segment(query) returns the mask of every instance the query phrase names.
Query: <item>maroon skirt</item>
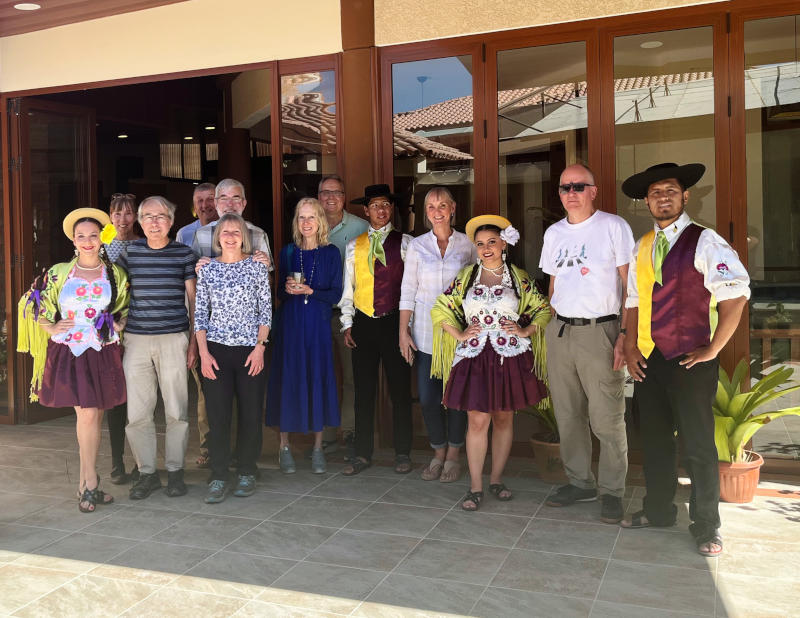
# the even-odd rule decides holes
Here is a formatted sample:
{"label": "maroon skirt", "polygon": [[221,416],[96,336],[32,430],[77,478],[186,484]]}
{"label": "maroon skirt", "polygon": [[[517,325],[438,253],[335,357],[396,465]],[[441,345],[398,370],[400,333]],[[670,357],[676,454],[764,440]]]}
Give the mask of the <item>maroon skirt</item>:
{"label": "maroon skirt", "polygon": [[476,358],[463,358],[452,368],[442,401],[448,408],[486,412],[501,411],[512,411],[534,405],[547,396],[547,389],[532,370],[533,364],[533,355],[531,351],[512,357],[500,357],[487,340],[484,348]]}
{"label": "maroon skirt", "polygon": [[126,389],[120,345],[115,343],[103,346],[101,350],[88,349],[79,356],[74,356],[67,345],[56,343],[51,340],[48,344],[46,361],[42,385],[39,394],[39,402],[46,407],[71,407],[96,408],[105,410],[126,402]]}

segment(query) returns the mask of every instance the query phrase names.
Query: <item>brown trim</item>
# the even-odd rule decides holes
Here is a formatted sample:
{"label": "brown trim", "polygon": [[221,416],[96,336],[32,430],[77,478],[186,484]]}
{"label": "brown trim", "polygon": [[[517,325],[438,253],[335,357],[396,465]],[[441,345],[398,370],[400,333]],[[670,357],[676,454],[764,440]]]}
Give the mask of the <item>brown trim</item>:
{"label": "brown trim", "polygon": [[345,99],[342,75],[342,54],[335,54],[334,72],[336,99],[336,144],[337,174],[342,178],[346,178],[346,165],[344,157],[345,150],[346,134],[344,127],[344,115],[343,111],[344,107]]}
{"label": "brown trim", "polygon": [[11,120],[8,115],[8,105],[10,97],[6,95],[0,95],[0,138],[2,142],[0,149],[2,153],[2,183],[3,253],[4,261],[3,265],[5,284],[2,292],[5,297],[5,322],[7,329],[6,355],[7,373],[7,402],[8,414],[0,417],[0,424],[15,424],[15,395],[16,391],[15,382],[16,326],[16,305],[14,298],[13,269],[13,237],[12,233],[18,226],[12,224],[11,196],[12,192],[10,171],[9,167],[11,139]]}
{"label": "brown trim", "polygon": [[344,51],[373,47],[375,43],[374,0],[340,0],[342,47]]}
{"label": "brown trim", "polygon": [[370,51],[371,75],[371,86],[370,91],[372,110],[373,166],[373,182],[378,183],[385,182],[384,177],[383,160],[381,155],[382,131],[382,124],[381,75],[381,66],[378,48],[372,47]]}
{"label": "brown trim", "polygon": [[283,178],[281,132],[281,119],[282,113],[280,79],[277,66],[273,66],[271,73],[271,113],[270,117],[272,189],[273,241],[272,247],[273,251],[275,282],[279,283],[277,277],[280,254],[283,244]]}
{"label": "brown trim", "polygon": [[337,58],[340,54],[328,54],[324,55],[295,59],[277,60],[279,75],[289,75],[303,73],[316,72],[330,70],[335,70],[337,65]]}

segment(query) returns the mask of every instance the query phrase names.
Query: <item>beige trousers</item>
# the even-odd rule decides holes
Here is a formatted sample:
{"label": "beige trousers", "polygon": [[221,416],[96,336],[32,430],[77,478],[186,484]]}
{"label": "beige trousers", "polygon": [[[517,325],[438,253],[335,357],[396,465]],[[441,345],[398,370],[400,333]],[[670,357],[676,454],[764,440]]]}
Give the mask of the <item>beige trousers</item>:
{"label": "beige trousers", "polygon": [[[627,471],[627,442],[625,421],[624,376],[623,371],[613,371],[613,347],[619,332],[619,324],[615,321],[573,327],[555,318],[546,326],[547,364],[549,385],[560,436],[561,457],[570,483],[584,489],[598,488],[598,493],[623,497]],[[598,439],[601,447],[597,481],[592,472],[592,444],[590,430]]]}
{"label": "beige trousers", "polygon": [[164,401],[166,424],[165,447],[165,464],[168,471],[183,469],[189,431],[188,420],[188,391],[186,359],[189,337],[188,332],[155,335],[141,335],[126,333],[124,339],[123,367],[126,379],[128,402],[128,422],[126,434],[140,471],[149,474],[156,472],[157,447],[154,413],[159,387]]}

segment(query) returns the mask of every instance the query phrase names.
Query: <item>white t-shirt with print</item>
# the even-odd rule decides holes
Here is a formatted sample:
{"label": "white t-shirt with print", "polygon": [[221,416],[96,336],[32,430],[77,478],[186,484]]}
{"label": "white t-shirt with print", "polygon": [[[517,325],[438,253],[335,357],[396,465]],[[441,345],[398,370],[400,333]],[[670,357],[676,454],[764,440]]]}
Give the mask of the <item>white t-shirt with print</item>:
{"label": "white t-shirt with print", "polygon": [[623,287],[624,282],[619,278],[617,268],[629,263],[634,241],[630,226],[622,217],[597,210],[592,216],[580,223],[572,224],[565,218],[548,228],[545,232],[539,267],[549,275],[556,277],[551,304],[558,314],[566,317],[593,318],[620,313]]}

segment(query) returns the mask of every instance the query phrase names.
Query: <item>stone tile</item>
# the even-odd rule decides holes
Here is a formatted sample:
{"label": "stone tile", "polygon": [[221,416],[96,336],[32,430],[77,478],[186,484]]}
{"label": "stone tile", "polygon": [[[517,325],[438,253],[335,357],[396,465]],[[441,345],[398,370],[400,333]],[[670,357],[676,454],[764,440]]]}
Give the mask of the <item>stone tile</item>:
{"label": "stone tile", "polygon": [[[295,565],[294,561],[256,555],[235,553],[228,551],[221,551],[194,567],[186,573],[186,577],[179,578],[173,585],[178,587],[203,591],[202,587],[185,580],[192,579],[214,580],[219,584],[239,584],[251,587],[262,587],[272,585],[275,580]],[[221,594],[220,589],[215,589],[216,593]],[[231,596],[242,596],[242,594],[231,594]]]}
{"label": "stone tile", "polygon": [[0,607],[0,614],[11,614],[34,599],[50,592],[75,577],[74,573],[50,569],[44,569],[14,564],[0,566]]}
{"label": "stone tile", "polygon": [[[484,498],[481,504],[480,512],[528,517],[540,515],[543,509],[542,504],[546,496],[546,492],[530,491],[522,491],[514,490],[514,498],[509,501],[500,501],[486,491],[484,491]],[[489,487],[487,483],[484,487]]]}
{"label": "stone tile", "polygon": [[149,569],[163,573],[178,574],[184,573],[215,552],[212,550],[153,542],[145,541],[120,554],[109,560],[109,564],[140,569]]}
{"label": "stone tile", "polygon": [[162,588],[129,609],[123,616],[163,618],[169,617],[184,618],[188,615],[195,615],[199,614],[210,617],[227,617],[232,615],[246,604],[248,600],[183,590],[177,595],[173,589]]}
{"label": "stone tile", "polygon": [[[770,577],[766,578],[728,573],[719,573],[717,580],[717,586],[719,593],[717,615],[725,615],[731,618],[750,618],[754,616],[769,618],[773,618],[797,615],[800,596],[800,582]],[[775,561],[770,571],[782,570],[780,563]]]}
{"label": "stone tile", "polygon": [[[536,476],[526,475],[521,474],[515,476],[507,475],[503,477],[503,481],[512,492],[523,491],[532,491],[548,495],[554,488],[554,484],[543,481]],[[490,479],[489,475],[483,475],[483,486],[488,494]]]}
{"label": "stone tile", "polygon": [[602,524],[595,524],[534,518],[522,536],[517,544],[517,548],[572,555],[608,559],[619,534],[619,527]]}
{"label": "stone tile", "polygon": [[567,507],[551,507],[544,504],[536,515],[537,518],[588,523],[600,523],[600,513],[601,505],[599,500],[595,501],[589,502],[576,503]]}
{"label": "stone tile", "polygon": [[188,513],[143,507],[137,508],[123,507],[101,520],[86,527],[82,532],[139,540],[147,539],[188,517]]}
{"label": "stone tile", "polygon": [[159,470],[163,487],[154,491],[150,496],[143,500],[130,500],[128,493],[124,491],[125,486],[120,486],[123,488],[116,502],[123,506],[138,508],[169,510],[191,513],[197,512],[202,507],[207,488],[205,483],[200,484],[187,482],[187,494],[180,497],[168,497],[164,490],[166,486],[167,476],[165,470]]}
{"label": "stone tile", "polygon": [[512,551],[500,570],[491,582],[491,586],[594,599],[608,561],[599,559],[516,549]]}
{"label": "stone tile", "polygon": [[390,571],[403,559],[419,540],[415,538],[393,535],[364,532],[341,530],[329,539],[308,556],[307,560],[315,562],[383,571]]}
{"label": "stone tile", "polygon": [[157,587],[137,582],[109,579],[87,575],[81,575],[41,598],[34,601],[16,613],[17,616],[35,618],[43,616],[57,616],[67,618],[81,618],[97,614],[98,608],[102,608],[103,614],[107,616],[120,614],[155,591]]}
{"label": "stone tile", "polygon": [[722,534],[725,539],[733,537],[751,540],[771,540],[781,542],[798,542],[797,532],[800,521],[800,507],[797,500],[756,496],[750,504],[736,504],[720,503],[720,513],[722,521]]}
{"label": "stone tile", "polygon": [[345,527],[348,529],[395,534],[413,537],[422,537],[429,532],[438,521],[448,512],[444,509],[440,509],[381,503],[375,503],[362,512]]}
{"label": "stone tile", "polygon": [[367,507],[370,503],[365,501],[309,496],[304,496],[294,502],[271,517],[270,521],[281,521],[302,524],[308,524],[335,527],[342,527]]}
{"label": "stone tile", "polygon": [[310,493],[314,495],[336,498],[342,498],[367,501],[371,502],[377,500],[398,483],[398,478],[366,477],[359,475],[354,477],[335,476],[323,484],[314,488]]}
{"label": "stone tile", "polygon": [[43,470],[31,470],[19,468],[0,466],[0,484],[7,492],[66,498],[73,497],[77,489],[77,485],[67,477],[66,471],[62,469],[58,472]]}
{"label": "stone tile", "polygon": [[[683,531],[687,530],[691,521],[688,514],[688,494],[679,487],[675,502],[677,506],[677,511],[676,526],[664,529],[666,530],[674,530]],[[626,516],[629,516],[636,512],[642,510],[642,497],[630,499],[625,506]],[[686,497],[681,497],[680,493],[686,493]]]}
{"label": "stone tile", "polygon": [[446,484],[435,482],[418,481],[410,479],[396,485],[380,498],[379,502],[448,509],[455,505],[463,496],[465,492],[464,487],[460,485]]}
{"label": "stone tile", "polygon": [[97,567],[97,563],[90,561],[92,556],[87,556],[85,560],[77,560],[66,558],[60,558],[51,556],[34,554],[20,554],[20,557],[15,560],[14,564],[69,572],[75,575],[87,573],[91,571]]}
{"label": "stone tile", "polygon": [[[4,504],[0,512],[0,523],[8,523],[16,521],[22,524],[27,524],[27,518],[44,508],[58,504],[60,500],[52,497],[28,495],[2,491],[0,494],[0,503]],[[77,511],[74,501],[73,508]]]}
{"label": "stone tile", "polygon": [[227,551],[262,555],[293,560],[301,560],[336,532],[335,528],[312,526],[268,521],[262,523],[226,548]]}
{"label": "stone tile", "polygon": [[174,573],[165,572],[140,568],[136,568],[111,564],[103,564],[88,571],[90,575],[104,578],[143,583],[159,587],[166,585],[175,580],[178,576]]}
{"label": "stone tile", "polygon": [[68,535],[64,532],[60,531],[43,529],[13,524],[0,525],[0,560],[5,552],[30,552],[36,550]]}
{"label": "stone tile", "polygon": [[490,618],[496,618],[501,616],[505,618],[584,618],[588,616],[592,605],[592,600],[535,592],[488,587],[472,612],[472,615]]}
{"label": "stone tile", "polygon": [[209,549],[221,549],[256,526],[258,521],[251,519],[228,517],[219,517],[201,514],[192,514],[154,536],[151,540],[167,543],[185,545]]}
{"label": "stone tile", "polygon": [[299,498],[298,494],[294,494],[260,491],[253,495],[246,498],[240,498],[230,495],[224,502],[216,504],[203,504],[197,508],[197,512],[215,515],[221,515],[256,519],[264,521]]}
{"label": "stone tile", "polygon": [[591,618],[695,618],[703,616],[709,616],[712,614],[698,614],[657,609],[634,605],[607,602],[605,601],[596,601],[592,607]]}
{"label": "stone tile", "polygon": [[103,563],[135,545],[134,541],[111,537],[85,534],[78,532],[65,537],[51,544],[37,550],[37,554],[75,560],[89,560],[99,563]]}
{"label": "stone tile", "polygon": [[258,487],[263,490],[295,494],[305,494],[334,476],[333,474],[313,474],[309,471],[303,470],[299,470],[293,474],[285,474],[277,470],[262,470],[261,478],[258,482]]}
{"label": "stone tile", "polygon": [[712,572],[715,568],[717,559],[704,557],[697,552],[695,543],[690,535],[684,532],[673,529],[624,529],[620,528],[620,535],[613,552],[612,558],[616,560],[699,569]]}
{"label": "stone tile", "polygon": [[509,553],[507,549],[471,544],[424,539],[396,569],[397,573],[450,580],[482,585],[487,585]]}
{"label": "stone tile", "polygon": [[458,509],[449,512],[428,535],[427,538],[443,540],[469,542],[487,545],[511,548],[520,536],[530,520],[524,517],[519,517],[489,514],[481,512],[468,512]]}
{"label": "stone tile", "polygon": [[[717,560],[717,568],[719,573],[730,573],[740,575],[750,575],[759,576],[769,572],[772,577],[800,580],[800,526],[798,526],[797,543],[784,543],[775,541],[759,540],[749,540],[733,537],[724,539],[724,552]],[[780,569],[776,571],[776,565],[780,565]]]}
{"label": "stone tile", "polygon": [[445,612],[455,614],[468,614],[483,591],[483,587],[474,585],[392,573],[368,596],[368,602],[404,607],[420,609],[431,612]]}
{"label": "stone tile", "polygon": [[306,608],[289,607],[257,600],[253,600],[248,602],[238,611],[233,615],[237,618],[261,618],[267,616],[271,618],[340,618],[342,615],[321,611],[317,611]]}
{"label": "stone tile", "polygon": [[712,574],[697,569],[650,565],[612,560],[609,564],[598,594],[598,600],[608,601],[683,612],[710,614],[714,612],[715,587]]}
{"label": "stone tile", "polygon": [[114,503],[104,506],[98,506],[95,513],[87,514],[79,511],[76,498],[66,500],[62,500],[57,503],[29,515],[17,522],[27,525],[67,531],[76,531],[86,528],[99,522],[118,511],[120,507]]}

